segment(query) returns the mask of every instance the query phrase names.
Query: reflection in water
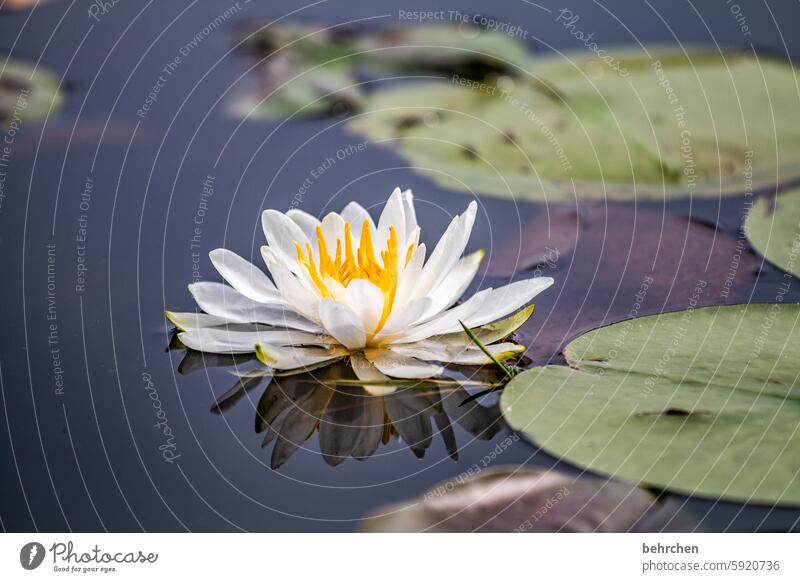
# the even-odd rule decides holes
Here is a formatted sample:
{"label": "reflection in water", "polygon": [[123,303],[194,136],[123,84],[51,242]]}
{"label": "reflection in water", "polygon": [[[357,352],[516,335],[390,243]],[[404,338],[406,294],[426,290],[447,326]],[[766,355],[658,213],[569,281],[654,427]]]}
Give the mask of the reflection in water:
{"label": "reflection in water", "polygon": [[[341,362],[304,373],[280,377],[269,377],[267,368],[259,367],[245,373],[240,366],[256,358],[250,355],[236,356],[203,353],[187,350],[177,369],[183,375],[206,367],[235,366],[241,376],[230,389],[218,397],[211,410],[223,413],[249,392],[265,386],[256,406],[255,431],[263,435],[262,448],[272,445],[271,466],[274,470],[284,464],[299,447],[318,431],[320,452],[327,465],[337,466],[350,457],[359,460],[368,458],[393,438],[399,438],[418,458],[422,458],[438,433],[452,459],[458,459],[458,447],[451,422],[456,423],[477,439],[489,440],[501,429],[501,414],[497,403],[490,406],[481,405],[463,386],[468,384],[492,385],[499,379],[492,369],[453,370],[449,378],[405,383],[397,386],[393,393],[382,396],[369,395],[360,385],[348,364]],[[173,340],[170,349],[184,349],[177,340]]]}

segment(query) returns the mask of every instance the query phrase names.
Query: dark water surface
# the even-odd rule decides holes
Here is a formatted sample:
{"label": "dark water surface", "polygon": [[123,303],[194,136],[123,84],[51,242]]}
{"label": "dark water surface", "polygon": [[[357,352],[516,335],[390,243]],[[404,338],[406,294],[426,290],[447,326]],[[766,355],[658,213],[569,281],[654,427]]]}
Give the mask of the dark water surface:
{"label": "dark water surface", "polygon": [[[304,9],[292,2],[120,2],[96,21],[86,15],[86,3],[63,1],[25,12],[0,14],[0,53],[42,64],[60,76],[68,93],[65,107],[44,123],[28,122],[16,137],[0,221],[2,278],[0,376],[3,413],[0,417],[0,519],[3,530],[215,531],[219,530],[298,531],[353,530],[362,516],[378,505],[411,497],[474,466],[530,463],[578,473],[520,439],[493,453],[511,434],[504,428],[485,441],[454,424],[459,460],[452,460],[444,440],[437,434],[422,460],[394,439],[370,458],[329,467],[321,458],[316,434],[275,471],[254,427],[255,408],[264,386],[252,390],[219,415],[208,409],[235,382],[228,368],[210,367],[179,374],[180,352],[166,352],[171,332],[163,317],[164,309],[193,310],[186,285],[196,273],[217,280],[206,253],[222,245],[258,262],[261,208],[287,209],[312,168],[364,140],[327,120],[242,123],[226,115],[224,93],[236,84],[250,62],[232,51],[235,28],[250,19],[275,18],[296,9],[298,19],[338,22],[370,18],[376,26],[398,21],[398,10],[430,9],[429,3],[323,1]],[[663,276],[683,283],[657,285],[643,304],[643,314],[686,306],[688,283],[705,276],[710,284],[705,303],[775,300],[780,274],[747,251],[731,294],[721,296],[721,278],[733,258],[743,199],[602,206],[576,209],[592,229],[573,250],[540,269],[557,280],[556,286],[538,299],[536,316],[521,333],[535,362],[557,358],[564,343],[584,330],[626,317],[642,279],[656,261]],[[570,6],[597,38],[608,44],[698,43],[758,49],[796,58],[799,39],[781,37],[776,23],[797,21],[797,5],[740,2],[753,35],[745,37],[725,2],[695,8],[683,2],[596,4],[577,0]],[[424,241],[434,243],[450,216],[463,210],[470,198],[438,188],[411,170],[389,149],[369,144],[355,155],[346,155],[314,178],[300,205],[313,215],[338,210],[353,198],[368,206],[381,204],[396,184],[415,190]],[[561,220],[553,207],[481,197],[479,217],[469,248],[500,252],[531,220]],[[580,43],[553,24],[554,14],[525,1],[492,3],[448,1],[436,7],[485,14],[523,26],[535,51],[576,48]],[[796,527],[799,511],[692,499],[687,504],[708,530],[783,531]],[[671,232],[708,241],[701,254],[665,250],[656,260],[640,221],[649,214],[652,221],[679,220]],[[151,109],[137,116],[163,70],[211,22],[233,5],[233,16],[199,40],[165,80]],[[476,281],[475,288],[508,280],[497,275]],[[722,224],[716,236],[708,221]],[[641,261],[618,261],[629,253]],[[786,300],[800,300],[795,287]],[[689,224],[687,214],[704,221]]]}

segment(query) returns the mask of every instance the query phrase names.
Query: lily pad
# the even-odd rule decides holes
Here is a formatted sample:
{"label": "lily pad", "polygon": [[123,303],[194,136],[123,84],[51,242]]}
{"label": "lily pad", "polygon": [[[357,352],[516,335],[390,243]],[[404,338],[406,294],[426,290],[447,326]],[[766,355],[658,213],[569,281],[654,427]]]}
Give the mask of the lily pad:
{"label": "lily pad", "polygon": [[567,366],[551,365],[523,372],[508,384],[501,398],[501,409],[512,428],[524,432],[546,450],[574,464],[621,479],[691,494],[749,502],[800,504],[800,342],[800,304],[710,307],[638,318],[590,332],[571,342],[565,350]]}
{"label": "lily pad", "polygon": [[260,59],[255,75],[250,78],[250,86],[240,93],[231,105],[234,114],[258,118],[278,118],[294,115],[345,115],[361,109],[368,87],[362,81],[403,77],[435,77],[457,75],[461,78],[489,82],[500,76],[516,76],[520,70],[515,63],[525,63],[529,57],[523,44],[508,35],[465,25],[437,24],[422,26],[397,26],[378,29],[349,26],[330,26],[288,23],[253,29],[244,29],[242,49]]}
{"label": "lily pad", "polygon": [[429,81],[391,87],[370,94],[363,113],[349,122],[349,128],[374,140],[392,144],[419,171],[444,186],[455,190],[548,201],[609,198],[621,200],[695,196],[708,197],[741,194],[746,188],[745,173],[754,188],[773,183],[777,174],[785,179],[797,175],[800,159],[800,125],[774,122],[791,118],[799,105],[793,68],[788,62],[736,52],[651,50],[649,56],[639,50],[610,48],[627,74],[621,75],[602,62],[583,53],[533,60],[528,74],[494,88],[480,90],[453,82]]}
{"label": "lily pad", "polygon": [[28,65],[19,61],[9,59],[0,73],[0,127],[8,126],[12,124],[20,125],[23,120],[33,120],[45,118],[50,110],[56,111],[60,106],[63,98],[59,90],[59,83],[56,77],[41,67],[35,69]]}
{"label": "lily pad", "polygon": [[696,526],[695,521],[679,511],[675,504],[658,499],[650,492],[623,484],[591,478],[579,478],[555,471],[535,468],[497,468],[466,478],[462,476],[435,486],[419,498],[376,510],[363,522],[362,529],[367,532],[660,532],[692,531]]}
{"label": "lily pad", "polygon": [[796,276],[800,276],[800,189],[794,189],[775,197],[763,197],[758,200],[748,214],[745,224],[745,230],[752,245],[767,259],[784,270]]}

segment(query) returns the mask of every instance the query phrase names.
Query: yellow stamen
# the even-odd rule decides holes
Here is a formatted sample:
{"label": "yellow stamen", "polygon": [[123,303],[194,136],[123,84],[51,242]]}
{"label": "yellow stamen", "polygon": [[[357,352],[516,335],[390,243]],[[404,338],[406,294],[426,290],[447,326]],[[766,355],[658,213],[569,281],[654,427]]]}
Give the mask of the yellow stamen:
{"label": "yellow stamen", "polygon": [[304,255],[302,249],[299,243],[295,242],[299,262],[307,271],[312,280],[325,298],[333,298],[333,296],[324,284],[317,271],[310,244],[307,244],[308,259]]}
{"label": "yellow stamen", "polygon": [[367,256],[374,261],[374,252],[371,234],[371,229],[366,218],[362,226],[361,237],[359,248],[359,253],[364,253],[365,257]]}
{"label": "yellow stamen", "polygon": [[[315,262],[310,244],[306,245],[306,254],[299,243],[295,242],[299,262],[323,297],[334,298],[324,282],[329,279],[335,281],[345,287],[354,279],[367,279],[382,291],[384,299],[381,316],[372,336],[384,326],[391,312],[397,286],[400,268],[399,242],[395,228],[391,226],[386,249],[380,253],[380,260],[376,259],[369,220],[365,220],[362,226],[358,248],[353,250],[350,222],[345,222],[344,231],[344,244],[337,237],[335,256],[331,257],[328,250],[328,243],[320,226],[316,230],[319,259]],[[408,264],[412,257],[415,244],[408,245],[405,255],[404,266]]]}
{"label": "yellow stamen", "polygon": [[321,226],[317,226],[316,230],[317,236],[319,255],[319,269],[323,274],[327,271],[327,267],[330,260],[327,249],[326,243],[323,232]]}
{"label": "yellow stamen", "polygon": [[349,221],[346,221],[345,226],[345,260],[347,265],[355,264],[355,258],[353,252],[352,246],[352,242],[351,229]]}

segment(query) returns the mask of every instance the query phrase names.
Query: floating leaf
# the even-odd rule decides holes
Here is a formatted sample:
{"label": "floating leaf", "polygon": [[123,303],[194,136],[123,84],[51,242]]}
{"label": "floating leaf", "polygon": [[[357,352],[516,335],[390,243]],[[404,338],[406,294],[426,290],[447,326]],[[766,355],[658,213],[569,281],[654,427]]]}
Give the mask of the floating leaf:
{"label": "floating leaf", "polygon": [[434,487],[417,499],[377,509],[363,522],[362,529],[369,532],[615,532],[689,531],[695,528],[695,522],[679,511],[675,504],[659,500],[650,492],[620,483],[567,475],[557,471],[526,467],[493,469],[468,477],[463,475]]}
{"label": "floating leaf", "polygon": [[60,107],[62,100],[58,79],[40,66],[35,69],[24,63],[9,58],[5,63],[0,74],[0,127],[7,126],[20,126],[22,121],[45,118],[52,107],[53,112]]}
{"label": "floating leaf", "polygon": [[348,26],[331,27],[297,24],[279,24],[245,31],[243,48],[261,60],[249,85],[230,106],[236,115],[269,118],[289,116],[296,113],[304,116],[324,114],[340,116],[354,113],[362,108],[366,86],[359,83],[365,79],[381,79],[409,76],[437,77],[455,74],[462,78],[489,82],[500,76],[516,76],[520,70],[515,64],[526,62],[529,57],[523,44],[506,34],[488,31],[465,25],[441,24],[422,26],[399,26],[377,29]]}
{"label": "floating leaf", "polygon": [[800,189],[794,189],[775,197],[761,197],[756,203],[748,214],[745,224],[745,230],[752,245],[767,259],[784,270],[796,276],[800,276]]}
{"label": "floating leaf", "polygon": [[[377,91],[369,97],[363,114],[349,122],[351,130],[394,145],[415,168],[438,183],[452,189],[552,202],[576,199],[661,199],[665,197],[734,195],[746,190],[745,173],[754,188],[774,182],[775,176],[797,176],[800,159],[800,125],[774,122],[792,117],[799,104],[792,64],[747,53],[699,51],[657,50],[648,55],[637,49],[611,49],[627,73],[622,77],[605,64],[586,54],[547,57],[533,62],[529,74],[506,86],[478,90],[452,82],[425,82],[406,84]],[[411,116],[426,122],[411,124],[403,122]]]}
{"label": "floating leaf", "polygon": [[521,373],[505,387],[500,407],[511,426],[532,437],[542,448],[577,465],[635,483],[643,483],[687,493],[750,502],[800,504],[800,380],[800,305],[761,305],[712,307],[638,318],[587,333],[570,343],[565,350],[567,366],[546,366]]}

